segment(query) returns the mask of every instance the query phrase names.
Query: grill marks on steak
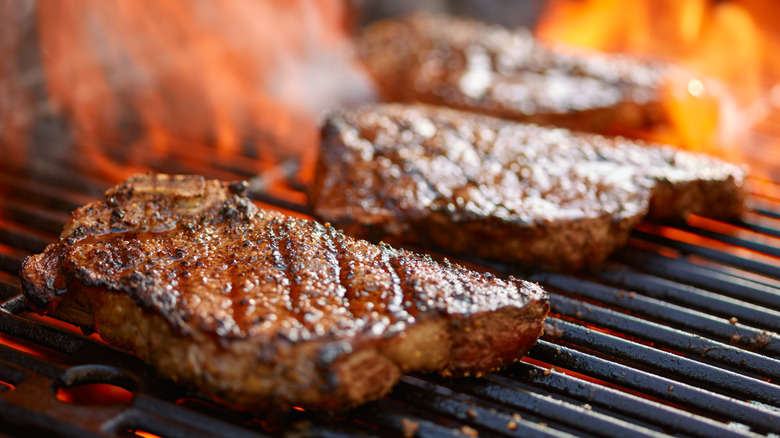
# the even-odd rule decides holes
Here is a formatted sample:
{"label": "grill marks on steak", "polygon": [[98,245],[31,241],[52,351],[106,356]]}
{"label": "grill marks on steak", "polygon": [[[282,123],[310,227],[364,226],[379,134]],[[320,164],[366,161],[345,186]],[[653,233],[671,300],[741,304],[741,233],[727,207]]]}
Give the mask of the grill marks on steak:
{"label": "grill marks on steak", "polygon": [[191,176],[143,175],[132,178],[105,193],[107,198],[77,209],[67,224],[58,242],[25,261],[22,272],[23,293],[37,310],[98,331],[105,341],[133,352],[153,365],[165,376],[252,409],[286,409],[294,405],[317,409],[344,409],[384,395],[405,371],[418,370],[457,374],[482,373],[521,357],[535,342],[549,307],[546,295],[538,286],[515,279],[504,280],[386,246],[348,238],[328,225],[260,209],[239,193],[242,187]]}
{"label": "grill marks on steak", "polygon": [[432,245],[457,253],[560,270],[598,267],[614,249],[625,244],[631,229],[648,214],[655,219],[678,219],[692,213],[723,218],[737,217],[743,206],[743,169],[716,159],[661,146],[512,122],[491,117],[423,105],[383,104],[336,111],[326,119],[315,179],[309,194],[314,213],[357,236],[378,240],[390,236],[403,241]]}
{"label": "grill marks on steak", "polygon": [[551,50],[541,45],[527,29],[510,30],[462,18],[419,14],[403,18],[384,20],[368,26],[358,38],[358,52],[368,71],[374,79],[384,100],[400,102],[419,102],[452,107],[514,120],[594,132],[627,135],[652,138],[654,129],[661,129],[669,123],[660,101],[661,89],[668,80],[685,83],[692,78],[666,64],[637,61],[626,56],[592,53],[577,55]]}

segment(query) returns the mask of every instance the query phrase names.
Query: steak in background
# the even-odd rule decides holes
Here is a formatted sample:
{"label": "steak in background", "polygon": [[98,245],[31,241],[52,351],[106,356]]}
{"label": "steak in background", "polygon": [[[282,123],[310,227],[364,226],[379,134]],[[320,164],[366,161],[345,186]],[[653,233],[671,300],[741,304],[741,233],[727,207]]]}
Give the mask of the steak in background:
{"label": "steak in background", "polygon": [[528,29],[512,30],[464,18],[418,14],[400,18],[382,20],[369,25],[359,35],[357,44],[359,56],[376,83],[384,102],[419,102],[446,106],[518,121],[557,126],[605,134],[616,134],[649,139],[658,138],[670,129],[668,118],[660,102],[661,87],[667,79],[689,80],[689,75],[667,64],[640,61],[626,56],[595,53],[575,55],[549,49],[536,40]]}
{"label": "steak in background", "polygon": [[24,295],[35,310],[97,331],[106,342],[129,351],[151,363],[164,376],[250,409],[286,410],[294,406],[320,410],[343,410],[388,393],[404,372],[436,370],[446,375],[480,374],[521,358],[536,341],[549,308],[546,293],[537,285],[511,278],[504,280],[448,263],[440,264],[416,254],[347,237],[329,225],[260,209],[240,194],[244,186],[189,176],[139,175],[107,191],[104,199],[77,209],[64,228],[59,241],[25,260],[21,274]]}
{"label": "steak in background", "polygon": [[646,216],[657,220],[682,219],[691,213],[725,219],[738,217],[744,205],[744,169],[715,158],[660,145],[519,123],[451,109],[415,104],[379,104],[335,111],[326,118],[315,178],[310,188],[310,203],[316,215],[355,236],[376,240],[391,237],[395,240],[440,248],[448,252],[563,271],[599,267],[611,252],[625,243],[632,228]]}

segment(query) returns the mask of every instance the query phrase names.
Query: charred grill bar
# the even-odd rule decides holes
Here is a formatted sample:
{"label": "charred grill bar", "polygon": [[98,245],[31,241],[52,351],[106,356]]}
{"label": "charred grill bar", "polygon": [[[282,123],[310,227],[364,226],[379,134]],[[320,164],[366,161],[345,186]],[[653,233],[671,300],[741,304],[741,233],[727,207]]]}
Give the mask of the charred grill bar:
{"label": "charred grill bar", "polygon": [[[628,247],[612,257],[605,271],[569,275],[536,271],[529,276],[550,290],[552,310],[545,336],[524,361],[481,379],[445,379],[428,375],[407,375],[389,397],[334,417],[297,411],[285,418],[270,419],[229,409],[157,377],[148,365],[60,322],[29,314],[19,294],[18,270],[24,257],[54,242],[71,210],[96,198],[115,181],[56,162],[42,162],[34,168],[4,164],[0,176],[0,370],[0,424],[5,435],[21,436],[33,431],[70,436],[131,436],[144,432],[162,436],[256,436],[303,432],[319,437],[414,432],[419,436],[446,436],[478,433],[482,436],[664,436],[766,436],[780,429],[780,389],[775,382],[780,374],[780,297],[780,244],[780,201],[771,198],[780,185],[761,183],[754,186],[776,190],[753,193],[744,222],[709,226],[646,223],[633,233]],[[271,164],[237,154],[213,160],[201,151],[187,155],[183,149],[177,161],[149,165],[152,170],[173,173],[202,173],[209,177],[251,180],[252,196],[263,204],[307,214],[302,187],[294,175],[298,163]],[[470,261],[509,274],[520,274],[514,267]],[[117,386],[130,392],[132,397],[110,398]],[[254,170],[273,169],[255,176]]]}

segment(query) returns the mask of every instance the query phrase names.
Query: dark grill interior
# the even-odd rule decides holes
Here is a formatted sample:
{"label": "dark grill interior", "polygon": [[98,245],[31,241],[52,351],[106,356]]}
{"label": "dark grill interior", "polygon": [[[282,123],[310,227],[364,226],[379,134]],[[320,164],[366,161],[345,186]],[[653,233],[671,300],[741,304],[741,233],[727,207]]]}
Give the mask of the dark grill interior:
{"label": "dark grill interior", "polygon": [[[390,435],[416,430],[417,436],[471,435],[554,436],[770,436],[780,430],[780,359],[780,199],[772,199],[780,184],[754,179],[749,211],[739,223],[725,223],[694,217],[685,224],[644,223],[632,236],[629,246],[612,257],[603,272],[568,275],[546,272],[523,273],[516,268],[466,259],[471,265],[537,280],[551,292],[552,311],[545,335],[524,361],[481,379],[448,379],[427,375],[407,375],[389,397],[338,416],[296,412],[284,418],[267,418],[229,409],[156,376],[150,367],[65,323],[27,313],[19,291],[18,271],[24,257],[55,241],[71,210],[96,198],[117,180],[81,164],[83,157],[62,160],[42,159],[31,165],[0,164],[0,347],[0,428],[2,435],[27,436],[32,432],[70,436],[241,436],[307,434],[315,436]],[[252,197],[262,204],[306,215],[305,198],[296,160],[270,164],[247,156],[215,155],[195,146],[175,152],[173,159],[151,164],[148,169],[173,173],[197,173],[225,179],[251,179]]]}

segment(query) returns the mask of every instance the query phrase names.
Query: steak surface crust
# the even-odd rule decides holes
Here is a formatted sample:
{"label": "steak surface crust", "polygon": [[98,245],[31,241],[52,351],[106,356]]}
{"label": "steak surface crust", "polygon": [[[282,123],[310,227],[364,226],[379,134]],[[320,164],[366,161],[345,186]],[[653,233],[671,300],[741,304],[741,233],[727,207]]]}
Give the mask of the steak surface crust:
{"label": "steak surface crust", "polygon": [[657,62],[642,61],[622,55],[595,53],[569,53],[544,47],[527,29],[512,30],[464,18],[421,14],[406,17],[389,19],[370,24],[362,31],[357,40],[358,55],[377,85],[383,100],[393,102],[417,102],[447,106],[519,121],[606,134],[656,139],[668,134],[670,123],[660,100],[665,84],[680,83],[687,84],[694,76],[670,65]]}
{"label": "steak surface crust", "polygon": [[682,151],[669,147],[519,123],[440,107],[406,104],[379,104],[335,111],[326,119],[315,178],[309,194],[314,214],[356,236],[376,240],[390,237],[402,241],[441,248],[449,252],[564,271],[599,267],[609,254],[625,243],[632,228],[646,216],[659,220],[684,218],[691,213],[720,218],[737,218],[744,205],[744,169],[711,157]]}
{"label": "steak surface crust", "polygon": [[286,410],[293,406],[322,410],[342,410],[382,396],[408,371],[438,371],[447,375],[480,374],[520,358],[536,341],[549,308],[546,293],[536,285],[512,278],[505,280],[449,263],[438,264],[428,257],[347,237],[331,226],[258,208],[240,193],[244,187],[193,176],[138,175],[107,191],[104,199],[77,209],[66,225],[59,241],[25,260],[21,273],[23,293],[36,310],[97,331],[106,342],[130,351],[154,365],[161,374],[248,409]]}

